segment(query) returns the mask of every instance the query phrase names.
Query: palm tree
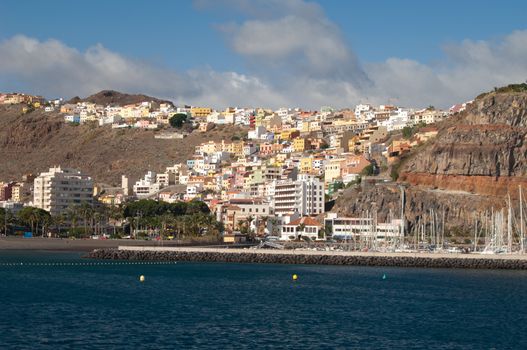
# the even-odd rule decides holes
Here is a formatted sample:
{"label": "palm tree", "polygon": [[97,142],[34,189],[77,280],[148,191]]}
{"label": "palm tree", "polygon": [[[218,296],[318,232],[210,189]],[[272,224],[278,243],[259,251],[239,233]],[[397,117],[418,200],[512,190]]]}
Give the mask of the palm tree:
{"label": "palm tree", "polygon": [[168,225],[169,225],[174,221],[172,215],[167,213],[164,213],[161,217],[161,222],[160,239],[162,240],[164,235],[167,233],[168,229]]}
{"label": "palm tree", "polygon": [[271,235],[274,236],[279,236],[280,232],[278,231],[278,227],[279,221],[276,217],[272,217],[270,222],[271,224]]}
{"label": "palm tree", "polygon": [[255,234],[253,230],[251,229],[251,225],[255,217],[249,216],[245,219],[247,227],[247,231],[249,238],[251,241],[254,240],[255,236]]}
{"label": "palm tree", "polygon": [[299,224],[296,229],[297,233],[297,237],[295,238],[300,238],[301,234],[300,236],[299,232],[304,232],[305,228],[305,224],[303,223]]}
{"label": "palm tree", "polygon": [[67,218],[67,213],[62,213],[53,217],[52,216],[53,224],[57,227],[59,238],[61,235],[61,229],[62,225],[66,222]]}
{"label": "palm tree", "polygon": [[112,221],[113,231],[114,237],[116,234],[116,223],[118,220],[122,220],[124,215],[122,207],[116,206],[112,206],[108,208],[108,216]]}
{"label": "palm tree", "polygon": [[26,225],[30,224],[29,225],[31,228],[31,232],[35,235],[36,235],[35,226],[35,224],[38,219],[36,212],[33,207],[24,207],[18,214],[19,219]]}
{"label": "palm tree", "polygon": [[93,212],[93,208],[91,204],[87,202],[83,202],[79,207],[79,211],[82,217],[83,217],[84,231],[85,236],[88,236],[88,220],[92,218]]}
{"label": "palm tree", "polygon": [[50,214],[48,212],[44,211],[38,211],[39,222],[41,223],[41,229],[43,238],[46,231],[46,228],[50,228],[49,227],[52,223],[52,218]]}
{"label": "palm tree", "polygon": [[78,222],[79,214],[78,206],[72,206],[67,209],[65,213],[66,217],[70,224],[70,226],[73,230],[73,235],[74,233],[75,235],[77,222]]}
{"label": "palm tree", "polygon": [[0,208],[0,223],[2,230],[3,233],[7,236],[8,231],[8,227],[12,224],[15,218],[11,212],[12,211],[2,208]]}
{"label": "palm tree", "polygon": [[[259,222],[259,224],[257,228],[258,231],[257,234],[265,236],[265,231],[267,227],[267,225],[269,218],[268,216],[262,216],[258,222]],[[263,231],[263,234],[261,234],[261,231]]]}

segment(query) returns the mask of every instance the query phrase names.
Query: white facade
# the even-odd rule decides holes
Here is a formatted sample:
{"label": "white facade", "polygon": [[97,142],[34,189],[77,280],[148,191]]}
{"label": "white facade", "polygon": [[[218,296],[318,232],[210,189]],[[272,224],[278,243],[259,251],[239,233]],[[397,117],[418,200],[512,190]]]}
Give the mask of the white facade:
{"label": "white facade", "polygon": [[248,139],[253,139],[253,140],[265,138],[267,135],[267,131],[265,127],[263,126],[256,126],[254,130],[250,130],[248,133]]}
{"label": "white facade", "polygon": [[301,174],[296,181],[287,180],[285,181],[274,181],[271,186],[270,191],[272,204],[275,215],[291,215],[295,213],[302,215],[317,215],[324,212],[324,183],[314,176],[305,174]]}
{"label": "white facade", "polygon": [[50,168],[48,172],[41,173],[34,181],[34,192],[33,205],[38,208],[44,209],[54,215],[62,213],[72,206],[84,203],[92,203],[93,197],[93,180],[88,176],[75,169],[57,167],[55,168]]}
{"label": "white facade", "polygon": [[334,238],[345,239],[350,239],[372,237],[381,241],[391,239],[402,238],[402,221],[399,219],[394,219],[390,222],[386,223],[379,223],[375,224],[372,218],[362,218],[340,217],[335,213],[329,213],[325,220],[326,233]]}
{"label": "white facade", "polygon": [[142,180],[141,179],[134,184],[133,189],[134,194],[139,198],[146,197],[150,196],[160,191],[160,186],[157,182],[157,175],[154,171],[149,171]]}

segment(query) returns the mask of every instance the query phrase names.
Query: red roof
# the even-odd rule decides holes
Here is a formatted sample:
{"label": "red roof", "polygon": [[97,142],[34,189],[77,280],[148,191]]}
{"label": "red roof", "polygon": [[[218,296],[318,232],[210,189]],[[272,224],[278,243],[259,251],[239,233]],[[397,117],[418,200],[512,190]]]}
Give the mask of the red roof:
{"label": "red roof", "polygon": [[310,217],[303,217],[301,218],[296,220],[284,226],[298,226],[302,224],[303,224],[306,226],[313,226],[322,227],[322,225],[314,219]]}

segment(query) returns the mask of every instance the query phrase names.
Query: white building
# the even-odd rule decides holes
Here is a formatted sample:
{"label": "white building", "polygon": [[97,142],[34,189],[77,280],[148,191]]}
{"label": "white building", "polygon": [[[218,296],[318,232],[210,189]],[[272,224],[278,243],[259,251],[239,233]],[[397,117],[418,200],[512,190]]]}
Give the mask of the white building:
{"label": "white building", "polygon": [[390,222],[386,223],[379,223],[375,224],[372,218],[362,218],[340,217],[335,213],[329,213],[325,219],[326,235],[339,239],[356,239],[372,237],[373,238],[380,241],[402,238],[402,220],[398,219],[394,219]]}
{"label": "white building", "polygon": [[248,133],[248,139],[256,140],[259,139],[265,139],[267,135],[267,129],[263,126],[258,126],[253,129],[255,130],[250,130]]}
{"label": "white building", "polygon": [[157,182],[157,177],[155,172],[149,171],[145,176],[134,184],[133,189],[134,194],[139,198],[142,198],[150,196],[160,191],[160,186]]}
{"label": "white building", "polygon": [[325,238],[322,229],[322,225],[315,220],[309,217],[303,217],[301,218],[290,222],[290,223],[282,225],[281,230],[281,240],[288,240],[297,239],[303,237],[307,237],[312,240],[324,240]]}
{"label": "white building", "polygon": [[354,113],[356,117],[357,118],[359,119],[364,112],[367,112],[371,110],[371,106],[368,104],[359,104],[357,105],[356,105]]}
{"label": "white building", "polygon": [[275,215],[290,215],[297,213],[303,216],[310,215],[317,215],[324,212],[324,183],[314,176],[306,174],[300,174],[296,181],[289,180],[272,182],[269,192],[271,195],[271,201]]}
{"label": "white building", "polygon": [[122,120],[122,119],[119,115],[115,114],[116,115],[112,115],[104,117],[99,118],[99,126],[101,126],[109,124],[109,125],[113,124],[117,124],[121,122]]}
{"label": "white building", "polygon": [[121,180],[121,188],[123,192],[124,196],[130,196],[132,193],[132,188],[130,180],[126,175],[122,175]]}
{"label": "white building", "polygon": [[57,167],[50,168],[48,172],[41,173],[34,181],[34,194],[33,205],[49,212],[53,215],[62,213],[72,206],[84,203],[92,203],[93,197],[93,180],[88,176],[75,169]]}

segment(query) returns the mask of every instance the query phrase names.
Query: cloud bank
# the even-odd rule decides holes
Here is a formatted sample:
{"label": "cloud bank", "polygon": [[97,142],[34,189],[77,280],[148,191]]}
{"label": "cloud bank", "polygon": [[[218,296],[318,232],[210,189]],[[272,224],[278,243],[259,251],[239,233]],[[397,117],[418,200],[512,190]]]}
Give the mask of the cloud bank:
{"label": "cloud bank", "polygon": [[125,57],[98,44],[83,52],[56,40],[41,41],[21,35],[15,36],[0,43],[0,89],[9,91],[13,85],[50,97],[59,96],[88,95],[103,89],[113,89],[126,92],[145,93],[172,100],[180,104],[212,105],[218,108],[229,106],[297,106],[317,108],[323,105],[346,107],[360,102],[385,103],[419,107],[431,105],[446,107],[454,103],[470,99],[481,92],[506,84],[525,81],[527,77],[527,30],[515,31],[497,41],[467,41],[443,47],[444,56],[441,65],[428,65],[411,59],[392,57],[377,63],[360,62],[338,27],[329,20],[319,5],[298,0],[274,1],[227,0],[220,3],[201,0],[196,3],[198,8],[226,6],[243,13],[244,19],[238,23],[225,23],[219,27],[234,53],[245,58],[250,68],[248,74],[216,71],[212,68],[182,72]]}

